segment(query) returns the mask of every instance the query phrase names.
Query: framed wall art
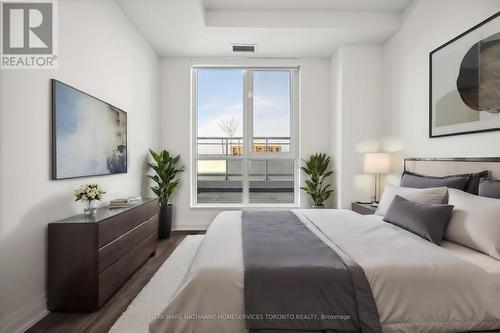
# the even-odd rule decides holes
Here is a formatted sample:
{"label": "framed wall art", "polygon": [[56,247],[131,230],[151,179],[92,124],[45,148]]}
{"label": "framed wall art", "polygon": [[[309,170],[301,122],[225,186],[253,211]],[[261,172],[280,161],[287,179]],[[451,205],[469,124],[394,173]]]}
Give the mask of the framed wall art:
{"label": "framed wall art", "polygon": [[498,13],[434,50],[430,54],[430,84],[429,137],[435,137],[457,135],[500,130],[500,13]]}
{"label": "framed wall art", "polygon": [[127,113],[120,109],[110,104],[59,81],[52,79],[52,179],[62,179],[123,173],[127,173]]}

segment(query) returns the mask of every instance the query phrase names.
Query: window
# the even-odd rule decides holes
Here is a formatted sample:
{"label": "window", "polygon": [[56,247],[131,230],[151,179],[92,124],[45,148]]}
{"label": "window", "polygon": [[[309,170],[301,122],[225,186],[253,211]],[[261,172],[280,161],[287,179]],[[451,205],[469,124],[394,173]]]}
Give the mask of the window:
{"label": "window", "polygon": [[298,179],[299,171],[297,129],[297,69],[283,68],[194,68],[193,73],[193,104],[192,205],[197,206],[283,206],[298,205]]}

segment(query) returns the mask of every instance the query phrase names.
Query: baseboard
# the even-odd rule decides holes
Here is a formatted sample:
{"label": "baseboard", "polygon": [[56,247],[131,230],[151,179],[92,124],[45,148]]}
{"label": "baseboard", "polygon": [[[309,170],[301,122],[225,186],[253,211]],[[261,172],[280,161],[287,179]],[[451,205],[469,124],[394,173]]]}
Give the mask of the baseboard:
{"label": "baseboard", "polygon": [[13,333],[24,332],[35,324],[43,318],[49,313],[46,306],[46,295],[44,294],[39,298],[24,306],[7,317],[0,322],[0,333]]}
{"label": "baseboard", "polygon": [[209,228],[208,227],[212,221],[212,219],[178,219],[180,220],[176,220],[173,226],[172,230],[177,231],[187,231],[206,230]]}
{"label": "baseboard", "polygon": [[175,231],[190,231],[207,230],[209,225],[210,224],[190,224],[188,225],[180,225],[174,226],[172,230]]}

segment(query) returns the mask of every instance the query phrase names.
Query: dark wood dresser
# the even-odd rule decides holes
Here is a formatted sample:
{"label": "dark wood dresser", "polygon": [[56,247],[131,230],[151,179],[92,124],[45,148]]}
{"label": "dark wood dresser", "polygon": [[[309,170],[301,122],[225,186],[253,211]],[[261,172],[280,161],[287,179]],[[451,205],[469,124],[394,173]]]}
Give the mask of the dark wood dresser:
{"label": "dark wood dresser", "polygon": [[156,250],[159,208],[157,199],[144,199],[128,208],[118,209],[99,208],[94,216],[78,215],[48,224],[48,299],[47,306],[50,311],[73,312],[85,312],[98,310],[149,257],[154,255]]}

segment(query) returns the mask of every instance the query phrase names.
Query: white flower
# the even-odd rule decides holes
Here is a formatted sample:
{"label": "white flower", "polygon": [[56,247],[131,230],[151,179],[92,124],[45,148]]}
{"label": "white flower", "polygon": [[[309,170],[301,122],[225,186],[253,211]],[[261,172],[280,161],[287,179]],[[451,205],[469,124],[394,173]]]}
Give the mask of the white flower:
{"label": "white flower", "polygon": [[74,195],[75,195],[77,201],[82,200],[80,201],[101,200],[102,196],[105,192],[100,188],[98,184],[93,183],[93,184],[82,185],[74,191]]}

